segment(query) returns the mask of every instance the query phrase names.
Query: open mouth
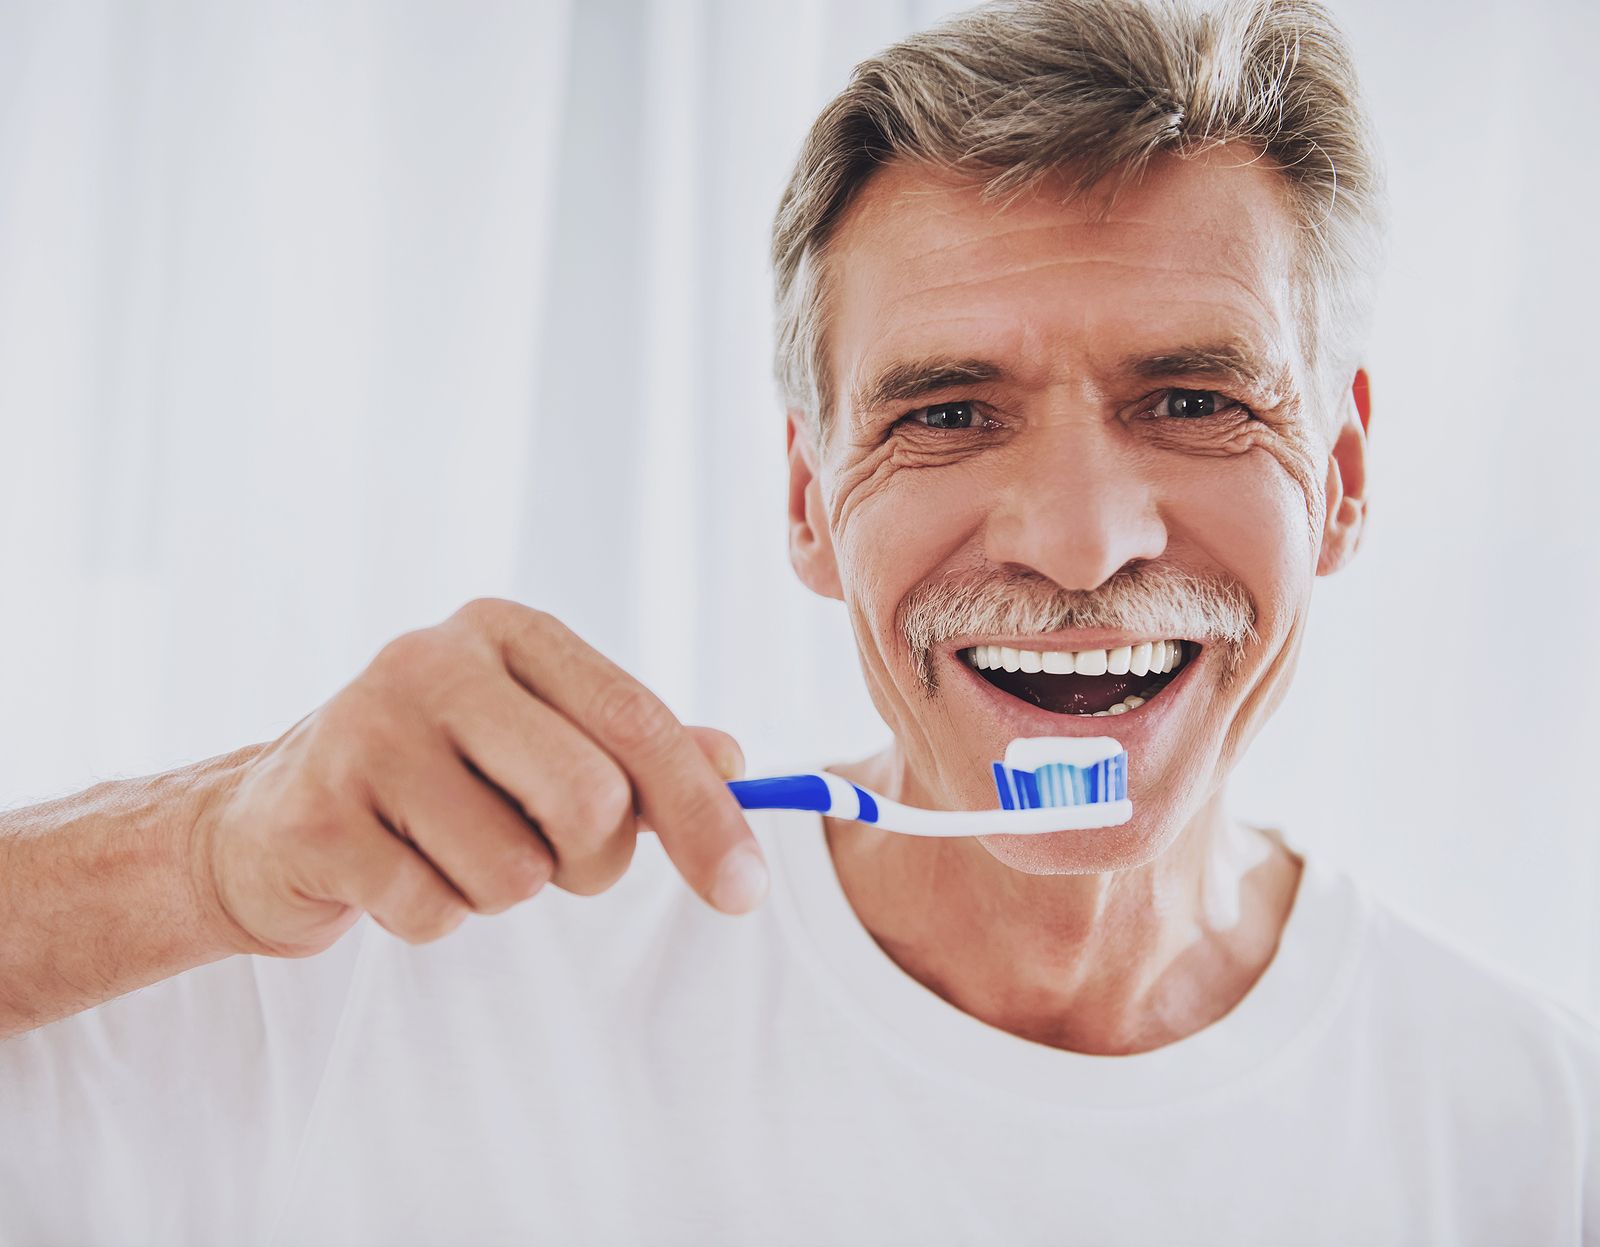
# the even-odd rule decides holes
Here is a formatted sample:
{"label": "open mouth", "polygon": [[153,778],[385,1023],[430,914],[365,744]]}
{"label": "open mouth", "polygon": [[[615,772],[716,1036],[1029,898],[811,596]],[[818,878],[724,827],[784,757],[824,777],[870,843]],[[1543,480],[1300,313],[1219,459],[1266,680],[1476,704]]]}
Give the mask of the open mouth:
{"label": "open mouth", "polygon": [[1136,709],[1156,697],[1203,648],[1196,642],[1181,640],[1160,640],[1116,648],[1070,652],[1029,650],[995,645],[978,645],[959,650],[960,657],[996,688],[1052,713],[1099,717],[1117,716]]}

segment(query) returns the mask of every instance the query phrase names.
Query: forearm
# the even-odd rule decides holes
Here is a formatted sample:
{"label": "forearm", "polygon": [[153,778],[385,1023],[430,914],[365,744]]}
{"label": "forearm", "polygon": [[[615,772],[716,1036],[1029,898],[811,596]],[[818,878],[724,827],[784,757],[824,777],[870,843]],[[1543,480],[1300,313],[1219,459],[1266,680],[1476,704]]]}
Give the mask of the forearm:
{"label": "forearm", "polygon": [[0,1040],[237,951],[231,924],[214,899],[204,861],[197,856],[197,831],[207,810],[227,793],[244,763],[262,747],[256,746],[159,776],[104,783],[78,795],[0,815]]}

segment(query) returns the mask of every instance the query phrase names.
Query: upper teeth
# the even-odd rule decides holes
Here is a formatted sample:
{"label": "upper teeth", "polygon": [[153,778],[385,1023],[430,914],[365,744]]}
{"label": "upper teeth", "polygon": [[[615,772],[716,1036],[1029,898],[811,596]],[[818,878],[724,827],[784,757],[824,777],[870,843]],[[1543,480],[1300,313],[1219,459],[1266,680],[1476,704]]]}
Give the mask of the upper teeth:
{"label": "upper teeth", "polygon": [[1003,646],[983,645],[972,647],[965,651],[969,661],[978,669],[1089,675],[1118,674],[1163,674],[1175,669],[1181,658],[1181,641],[1163,640],[1110,649],[1100,649],[1070,652],[1026,650]]}

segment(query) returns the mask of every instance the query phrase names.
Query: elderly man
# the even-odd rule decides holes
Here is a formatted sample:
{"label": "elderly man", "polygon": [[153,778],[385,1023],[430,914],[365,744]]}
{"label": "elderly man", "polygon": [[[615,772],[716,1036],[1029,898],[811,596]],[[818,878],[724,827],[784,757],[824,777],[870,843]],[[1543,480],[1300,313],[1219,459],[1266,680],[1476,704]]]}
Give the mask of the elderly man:
{"label": "elderly man", "polygon": [[1133,820],[1103,832],[924,840],[807,814],[742,815],[724,784],[742,765],[729,736],[678,724],[659,700],[551,617],[508,602],[482,602],[392,644],[346,689],[279,739],[192,768],[6,816],[0,1010],[0,1239],[7,1243],[578,1243],[1571,1243],[1600,1241],[1600,1044],[1580,1022],[1447,951],[1283,840],[1228,816],[1226,778],[1289,686],[1315,577],[1343,567],[1363,534],[1369,405],[1360,353],[1380,230],[1377,175],[1345,45],[1323,10],[1304,0],[1258,0],[1205,15],[1117,0],[1032,0],[980,9],[867,61],[812,129],[775,224],[780,376],[788,399],[791,559],[807,586],[844,603],[892,746],[836,772],[911,804],[992,807],[987,765],[1014,736],[1115,734],[1129,751]]}

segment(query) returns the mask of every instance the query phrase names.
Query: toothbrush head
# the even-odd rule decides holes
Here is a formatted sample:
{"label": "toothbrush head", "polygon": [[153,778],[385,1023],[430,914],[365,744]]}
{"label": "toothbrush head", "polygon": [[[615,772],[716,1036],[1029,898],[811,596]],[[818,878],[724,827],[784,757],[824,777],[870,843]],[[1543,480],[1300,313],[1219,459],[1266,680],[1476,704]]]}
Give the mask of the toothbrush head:
{"label": "toothbrush head", "polygon": [[1017,810],[1077,806],[1127,800],[1128,755],[1119,742],[1111,737],[1034,737],[1013,739],[1007,749],[1004,761],[991,764],[1002,810]]}

